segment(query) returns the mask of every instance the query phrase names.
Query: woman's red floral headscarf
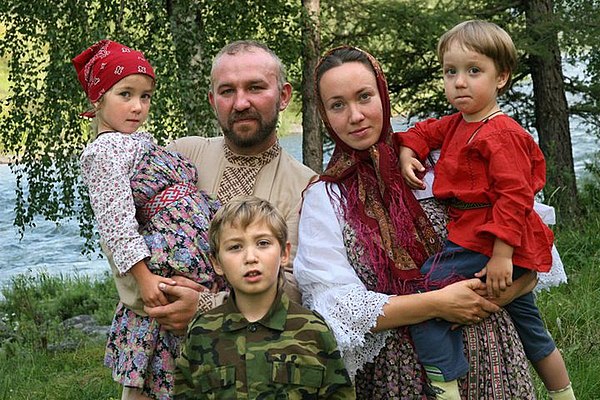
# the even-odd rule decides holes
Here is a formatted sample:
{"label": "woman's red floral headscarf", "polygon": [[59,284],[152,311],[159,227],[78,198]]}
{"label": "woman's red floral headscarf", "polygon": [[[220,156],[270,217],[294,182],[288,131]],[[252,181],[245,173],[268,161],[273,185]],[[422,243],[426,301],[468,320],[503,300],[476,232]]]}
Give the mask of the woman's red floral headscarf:
{"label": "woman's red floral headscarf", "polygon": [[332,128],[328,121],[317,83],[317,95],[319,111],[329,134],[336,145],[329,164],[319,180],[338,184],[341,192],[341,204],[346,222],[355,230],[358,242],[367,252],[366,256],[378,277],[377,290],[383,293],[396,294],[408,293],[414,291],[410,282],[420,277],[419,268],[428,257],[440,250],[440,242],[429,220],[401,176],[398,166],[398,157],[392,143],[391,110],[386,80],[379,64],[371,55],[357,48],[346,46],[342,46],[331,50],[324,55],[317,67],[317,72],[323,62],[340,50],[348,49],[363,53],[369,61],[375,75],[383,110],[383,127],[378,142],[366,150],[355,150],[342,141]]}

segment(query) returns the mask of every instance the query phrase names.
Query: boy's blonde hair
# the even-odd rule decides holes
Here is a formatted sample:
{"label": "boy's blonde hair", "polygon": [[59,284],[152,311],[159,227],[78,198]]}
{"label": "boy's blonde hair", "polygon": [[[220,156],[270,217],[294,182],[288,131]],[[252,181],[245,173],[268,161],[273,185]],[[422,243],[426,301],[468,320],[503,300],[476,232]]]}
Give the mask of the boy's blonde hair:
{"label": "boy's blonde hair", "polygon": [[285,251],[288,238],[288,231],[286,222],[278,210],[272,204],[265,200],[252,196],[241,196],[233,199],[217,211],[211,222],[209,229],[209,242],[212,255],[217,258],[220,247],[220,235],[223,228],[228,225],[243,229],[245,229],[253,223],[260,221],[264,222],[270,229],[280,245],[282,253]]}
{"label": "boy's blonde hair", "polygon": [[490,58],[494,61],[496,68],[499,73],[504,72],[508,72],[508,79],[505,85],[497,91],[499,95],[505,93],[510,87],[512,79],[512,72],[516,69],[517,63],[517,51],[511,38],[507,32],[494,23],[480,20],[468,20],[457,25],[442,35],[438,42],[437,53],[439,61],[443,64],[443,57],[453,43],[457,43],[467,49],[484,55]]}

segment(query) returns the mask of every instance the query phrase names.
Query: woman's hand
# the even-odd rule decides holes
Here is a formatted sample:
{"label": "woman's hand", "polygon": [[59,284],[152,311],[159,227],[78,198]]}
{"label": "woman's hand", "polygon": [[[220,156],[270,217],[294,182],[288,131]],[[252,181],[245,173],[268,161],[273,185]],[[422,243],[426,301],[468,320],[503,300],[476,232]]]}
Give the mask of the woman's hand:
{"label": "woman's hand", "polygon": [[499,311],[500,307],[480,295],[476,291],[486,292],[486,286],[481,280],[475,278],[457,282],[442,289],[429,292],[406,295],[391,296],[388,302],[383,308],[383,314],[378,317],[376,326],[372,328],[373,332],[385,330],[418,323],[434,318],[440,318],[455,323],[462,324],[477,323],[494,312]]}
{"label": "woman's hand", "polygon": [[478,291],[486,293],[486,285],[480,279],[475,278],[454,283],[436,291],[430,292],[436,296],[439,303],[439,311],[437,317],[452,322],[460,324],[466,324],[477,323],[488,316],[492,313],[499,311],[500,307],[492,302],[479,295]]}

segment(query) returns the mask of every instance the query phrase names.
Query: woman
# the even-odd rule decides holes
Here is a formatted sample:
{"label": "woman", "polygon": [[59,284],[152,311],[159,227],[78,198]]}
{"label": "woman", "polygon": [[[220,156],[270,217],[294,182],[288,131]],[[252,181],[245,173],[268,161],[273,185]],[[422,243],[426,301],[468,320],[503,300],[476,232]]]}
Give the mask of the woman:
{"label": "woman", "polygon": [[[405,326],[433,318],[442,318],[455,323],[468,324],[479,322],[499,308],[476,294],[485,285],[477,279],[454,283],[438,291],[414,294],[420,284],[418,268],[427,257],[438,250],[440,241],[428,217],[405,184],[397,167],[397,156],[391,142],[390,107],[386,81],[377,61],[357,48],[343,47],[328,51],[317,67],[317,95],[321,117],[336,146],[327,170],[306,191],[300,220],[298,253],[294,262],[294,271],[306,305],[322,314],[334,332],[349,372],[355,380],[358,398],[387,399],[423,399],[429,392]],[[461,386],[462,396],[475,399],[490,398],[533,398],[533,390],[522,348],[511,322],[505,313],[497,313],[474,329],[465,329],[468,349],[472,370]],[[530,275],[514,283],[501,304],[532,289],[534,277]],[[512,354],[502,353],[500,349],[510,349]]]}

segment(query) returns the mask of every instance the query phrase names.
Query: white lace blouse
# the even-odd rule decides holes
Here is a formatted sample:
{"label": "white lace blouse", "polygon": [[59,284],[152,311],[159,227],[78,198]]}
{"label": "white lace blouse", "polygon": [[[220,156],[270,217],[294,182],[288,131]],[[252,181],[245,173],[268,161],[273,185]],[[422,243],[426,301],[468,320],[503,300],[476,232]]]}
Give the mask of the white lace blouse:
{"label": "white lace blouse", "polygon": [[[327,193],[325,183],[318,182],[306,190],[300,218],[299,231],[298,251],[294,261],[294,273],[303,297],[304,305],[320,313],[327,322],[335,336],[350,376],[354,379],[355,374],[365,363],[373,360],[380,352],[390,331],[375,333],[369,331],[375,326],[378,317],[383,314],[383,307],[388,301],[389,295],[367,290],[349,262],[342,234],[342,222],[337,211],[339,204],[333,205]],[[332,190],[338,191],[336,184],[330,184]]]}

